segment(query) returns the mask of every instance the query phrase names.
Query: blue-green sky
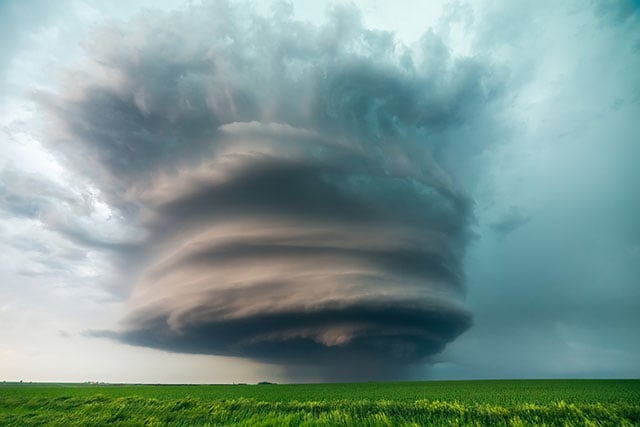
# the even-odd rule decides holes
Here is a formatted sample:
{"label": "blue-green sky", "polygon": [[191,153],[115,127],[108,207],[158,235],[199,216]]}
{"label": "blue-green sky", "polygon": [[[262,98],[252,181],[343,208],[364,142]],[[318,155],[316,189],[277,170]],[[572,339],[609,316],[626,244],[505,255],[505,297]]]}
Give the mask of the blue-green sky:
{"label": "blue-green sky", "polygon": [[43,381],[207,382],[299,381],[428,378],[634,377],[640,376],[640,88],[640,10],[635,1],[501,2],[257,2],[105,2],[0,1],[0,379]]}

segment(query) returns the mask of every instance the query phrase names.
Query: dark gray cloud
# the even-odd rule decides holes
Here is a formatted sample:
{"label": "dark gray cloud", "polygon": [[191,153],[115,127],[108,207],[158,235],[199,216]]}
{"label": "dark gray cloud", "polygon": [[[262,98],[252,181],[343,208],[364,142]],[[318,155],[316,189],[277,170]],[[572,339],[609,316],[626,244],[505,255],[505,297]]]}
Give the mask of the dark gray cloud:
{"label": "dark gray cloud", "polygon": [[[173,329],[171,320],[164,316],[136,318],[137,329],[115,334],[104,333],[128,343],[181,352],[239,356],[277,363],[285,362],[295,366],[323,366],[331,370],[349,366],[351,378],[374,378],[379,375],[372,367],[390,366],[390,360],[400,371],[405,363],[415,363],[443,350],[446,344],[457,337],[471,325],[469,314],[453,307],[432,307],[416,301],[360,301],[354,304],[345,304],[338,301],[327,302],[310,310],[295,310],[272,313],[265,312],[234,319],[219,318],[212,310],[207,298],[202,298],[206,305],[193,307],[191,315],[202,315],[182,327],[179,334],[166,334]],[[270,284],[258,284],[256,291],[272,290]],[[240,292],[235,298],[244,298]],[[358,369],[360,363],[364,369]]]}
{"label": "dark gray cloud", "polygon": [[[89,177],[114,210],[139,227],[145,238],[103,248],[129,255],[124,286],[130,287],[127,311],[120,326],[111,331],[93,331],[93,335],[112,337],[127,343],[178,352],[235,355],[276,363],[316,366],[328,373],[347,365],[357,377],[357,365],[376,373],[395,365],[409,365],[430,359],[471,325],[471,316],[459,303],[464,292],[463,256],[472,234],[473,203],[456,182],[449,165],[468,160],[463,150],[450,150],[443,135],[474,120],[500,98],[501,78],[481,57],[455,57],[432,31],[412,48],[395,41],[392,33],[364,29],[357,9],[337,6],[322,27],[294,21],[283,8],[266,20],[239,6],[219,2],[168,14],[147,11],[130,22],[102,27],[88,43],[85,61],[69,71],[60,93],[33,95],[51,119],[45,131],[48,144],[71,168]],[[66,230],[77,241],[95,247],[107,245]]]}

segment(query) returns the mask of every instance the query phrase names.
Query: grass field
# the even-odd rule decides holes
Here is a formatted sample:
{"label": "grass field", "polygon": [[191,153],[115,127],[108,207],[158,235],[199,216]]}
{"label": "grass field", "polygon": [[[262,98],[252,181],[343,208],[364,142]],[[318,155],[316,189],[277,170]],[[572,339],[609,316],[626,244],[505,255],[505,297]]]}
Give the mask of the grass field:
{"label": "grass field", "polygon": [[220,385],[166,386],[133,385],[33,384],[0,383],[0,426],[52,425],[66,426],[79,425],[265,425],[562,425],[640,425],[640,380],[519,380],[515,381],[460,381],[287,385]]}

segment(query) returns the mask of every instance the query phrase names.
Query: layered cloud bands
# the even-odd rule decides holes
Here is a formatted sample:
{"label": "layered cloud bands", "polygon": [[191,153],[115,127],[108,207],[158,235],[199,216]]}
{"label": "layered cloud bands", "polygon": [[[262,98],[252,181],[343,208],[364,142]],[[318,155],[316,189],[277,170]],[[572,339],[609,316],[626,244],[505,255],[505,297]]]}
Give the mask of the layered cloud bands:
{"label": "layered cloud bands", "polygon": [[132,281],[127,311],[120,326],[103,334],[131,344],[180,352],[231,355],[291,365],[338,366],[410,364],[430,358],[469,327],[472,319],[459,302],[463,291],[463,255],[469,238],[472,206],[443,165],[465,160],[448,150],[446,135],[484,110],[500,87],[490,69],[478,59],[452,57],[441,40],[429,32],[411,49],[395,42],[391,34],[364,29],[355,10],[335,9],[324,26],[316,27],[293,20],[285,7],[266,20],[222,2],[165,15],[148,12],[127,25],[106,27],[87,46],[87,63],[77,68],[62,96],[40,95],[39,100],[51,115],[49,136],[68,164],[90,177],[112,208],[144,231],[128,247],[129,271],[140,272]]}
{"label": "layered cloud bands", "polygon": [[212,160],[191,176],[165,183],[155,197],[171,196],[156,205],[148,223],[157,230],[154,235],[170,234],[161,240],[166,245],[135,289],[131,300],[133,308],[126,321],[129,328],[119,336],[128,342],[186,352],[241,355],[266,360],[325,364],[347,359],[412,362],[436,352],[469,326],[469,316],[450,298],[462,289],[460,254],[468,212],[468,202],[414,175],[388,173],[367,153],[326,142],[305,132],[279,126],[235,123],[221,129],[230,142]]}

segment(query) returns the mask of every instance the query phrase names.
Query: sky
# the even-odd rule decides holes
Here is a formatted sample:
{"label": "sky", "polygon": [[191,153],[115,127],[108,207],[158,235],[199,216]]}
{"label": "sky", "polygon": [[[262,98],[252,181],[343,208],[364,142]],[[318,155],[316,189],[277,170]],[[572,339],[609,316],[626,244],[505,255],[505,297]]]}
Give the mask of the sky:
{"label": "sky", "polygon": [[363,1],[347,2],[108,1],[69,0],[62,2],[0,0],[0,380],[174,383],[301,382],[367,380],[512,378],[639,378],[640,374],[640,2],[634,1]]}

